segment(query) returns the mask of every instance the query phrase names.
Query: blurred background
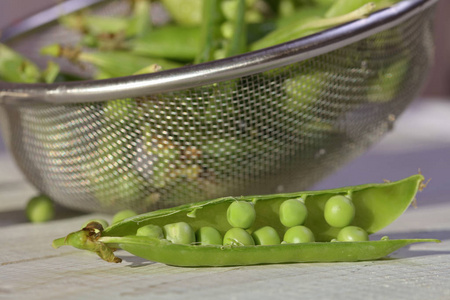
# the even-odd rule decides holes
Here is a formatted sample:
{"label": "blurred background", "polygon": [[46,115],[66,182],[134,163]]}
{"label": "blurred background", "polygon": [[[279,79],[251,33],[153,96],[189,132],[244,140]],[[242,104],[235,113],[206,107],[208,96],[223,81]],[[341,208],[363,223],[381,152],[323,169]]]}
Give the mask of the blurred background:
{"label": "blurred background", "polygon": [[[322,188],[327,188],[371,182],[378,182],[388,174],[390,179],[395,180],[413,174],[420,167],[427,177],[433,177],[433,184],[429,191],[439,191],[439,195],[433,196],[434,202],[442,202],[446,201],[450,187],[447,180],[450,176],[450,58],[450,19],[447,14],[450,10],[450,0],[440,0],[437,6],[435,22],[435,39],[436,43],[434,64],[429,75],[428,81],[421,94],[399,119],[393,132],[387,135],[382,141],[369,151],[314,187],[315,189]],[[0,29],[20,20],[43,8],[50,7],[63,0],[0,0]],[[5,155],[5,146],[0,137],[0,157]]]}

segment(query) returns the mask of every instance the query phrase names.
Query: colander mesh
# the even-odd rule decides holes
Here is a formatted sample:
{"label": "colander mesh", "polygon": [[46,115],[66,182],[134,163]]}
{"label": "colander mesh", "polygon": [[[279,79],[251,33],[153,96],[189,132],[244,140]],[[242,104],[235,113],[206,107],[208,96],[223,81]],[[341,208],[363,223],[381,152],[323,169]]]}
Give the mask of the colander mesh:
{"label": "colander mesh", "polygon": [[29,180],[44,193],[66,207],[87,211],[113,212],[130,207],[140,212],[228,195],[259,194],[302,190],[307,188],[365,150],[391,129],[396,118],[420,90],[432,58],[431,11],[426,10],[398,26],[327,54],[311,59],[261,73],[191,89],[126,99],[112,99],[106,102],[64,105],[46,104],[3,105],[6,117],[1,120],[9,146],[17,162]]}

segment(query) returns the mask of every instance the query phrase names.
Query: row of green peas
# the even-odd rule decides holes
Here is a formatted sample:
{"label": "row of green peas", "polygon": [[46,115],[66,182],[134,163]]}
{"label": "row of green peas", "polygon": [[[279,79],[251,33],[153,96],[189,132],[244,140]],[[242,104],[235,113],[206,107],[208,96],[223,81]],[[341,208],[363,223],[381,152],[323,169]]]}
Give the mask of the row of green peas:
{"label": "row of green peas", "polygon": [[[308,210],[302,198],[285,200],[279,207],[279,220],[286,228],[282,241],[276,229],[268,225],[257,229],[252,232],[248,229],[254,225],[256,214],[253,203],[245,201],[235,201],[230,204],[227,210],[227,221],[232,228],[225,232],[224,236],[215,228],[210,226],[202,227],[195,231],[187,222],[180,222],[167,224],[162,227],[155,225],[145,225],[137,230],[136,235],[168,240],[175,244],[216,245],[246,246],[255,245],[275,245],[285,243],[302,243],[315,242],[314,234],[309,228],[303,225],[308,217]],[[355,209],[350,196],[338,195],[328,198],[324,208],[324,219],[331,227],[341,228],[337,236],[333,241],[368,241],[368,233],[360,227],[350,225],[355,215]],[[116,214],[113,223],[117,222],[124,218],[133,216],[133,211],[124,211]]]}

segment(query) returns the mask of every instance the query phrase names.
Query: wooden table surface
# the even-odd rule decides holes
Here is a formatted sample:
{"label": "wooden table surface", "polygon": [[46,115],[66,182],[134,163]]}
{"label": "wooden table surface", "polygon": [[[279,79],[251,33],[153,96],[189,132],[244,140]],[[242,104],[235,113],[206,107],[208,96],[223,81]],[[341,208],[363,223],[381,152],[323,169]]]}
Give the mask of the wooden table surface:
{"label": "wooden table surface", "polygon": [[7,153],[0,154],[0,299],[163,299],[277,299],[281,297],[288,299],[450,299],[450,125],[450,101],[416,101],[399,120],[394,131],[370,151],[313,187],[317,189],[380,181],[386,179],[396,180],[414,174],[420,167],[425,177],[432,179],[427,189],[418,195],[418,208],[410,208],[399,219],[371,239],[387,235],[391,238],[440,238],[443,243],[422,243],[400,249],[385,259],[371,262],[286,264],[244,267],[209,268],[178,268],[143,260],[121,251],[116,254],[124,259],[121,264],[106,263],[93,254],[68,247],[56,250],[51,247],[51,241],[79,228],[84,221],[96,217],[111,218],[107,215],[95,214],[84,214],[59,208],[56,220],[43,224],[31,224],[26,221],[23,209],[27,200],[37,192],[25,181]]}

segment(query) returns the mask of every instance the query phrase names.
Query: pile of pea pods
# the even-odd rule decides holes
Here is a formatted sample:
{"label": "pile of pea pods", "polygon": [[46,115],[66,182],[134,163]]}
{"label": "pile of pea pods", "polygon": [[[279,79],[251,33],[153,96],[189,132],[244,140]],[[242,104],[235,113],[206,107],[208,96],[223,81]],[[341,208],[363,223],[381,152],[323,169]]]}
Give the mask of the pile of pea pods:
{"label": "pile of pea pods", "polygon": [[[261,49],[306,36],[357,19],[362,18],[377,10],[390,6],[400,0],[360,0],[356,1],[336,0],[163,0],[121,0],[130,4],[130,14],[125,16],[111,16],[97,15],[86,10],[62,16],[59,21],[61,25],[81,35],[80,42],[75,45],[50,44],[41,49],[42,55],[63,57],[78,66],[89,64],[97,68],[91,79],[101,79],[153,72],[155,65],[159,66],[158,70],[165,70],[219,59]],[[31,61],[4,45],[0,46],[0,80],[29,83],[63,81],[84,79],[62,72],[56,64],[51,62],[45,70],[41,70]],[[162,6],[169,16],[162,24],[153,24],[151,9],[156,4]]]}
{"label": "pile of pea pods", "polygon": [[414,200],[417,192],[424,187],[424,177],[419,174],[394,182],[362,185],[329,190],[257,196],[229,197],[195,203],[172,208],[159,210],[139,215],[129,211],[119,212],[114,218],[111,227],[103,220],[89,220],[80,230],[53,241],[53,247],[57,248],[66,245],[94,252],[106,261],[117,263],[123,261],[113,253],[117,249],[122,249],[132,254],[149,260],[177,266],[224,266],[305,262],[333,262],[375,260],[381,258],[402,247],[413,243],[424,242],[440,242],[434,239],[405,239],[391,240],[386,236],[378,240],[369,240],[369,235],[381,230],[401,215]]}

